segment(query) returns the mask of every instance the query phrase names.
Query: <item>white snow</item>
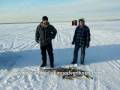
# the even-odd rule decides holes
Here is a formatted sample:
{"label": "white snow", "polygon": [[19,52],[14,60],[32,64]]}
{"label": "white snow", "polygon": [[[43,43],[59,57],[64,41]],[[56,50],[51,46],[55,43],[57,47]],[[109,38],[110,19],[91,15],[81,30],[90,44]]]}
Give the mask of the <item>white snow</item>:
{"label": "white snow", "polygon": [[[44,74],[39,73],[39,68],[41,61],[41,57],[40,53],[39,46],[40,45],[35,42],[35,31],[38,24],[18,24],[0,25],[0,90],[120,90],[120,77],[119,79],[120,73],[120,21],[116,21],[106,22],[108,21],[90,22],[90,21],[86,23],[90,27],[91,31],[91,42],[90,46],[91,47],[86,50],[86,57],[85,61],[86,65],[82,66],[80,64],[79,65],[80,61],[78,57],[78,68],[88,69],[91,73],[92,72],[94,78],[93,80],[81,79],[67,80],[57,76],[53,74],[43,73]],[[65,66],[70,64],[72,60],[73,56],[73,52],[74,48],[71,44],[74,33],[74,31],[76,27],[71,26],[71,23],[65,22],[67,23],[52,23],[56,28],[58,31],[58,33],[55,40],[53,40],[54,53],[55,61],[55,66]],[[49,59],[48,61],[48,66],[49,64]]]}

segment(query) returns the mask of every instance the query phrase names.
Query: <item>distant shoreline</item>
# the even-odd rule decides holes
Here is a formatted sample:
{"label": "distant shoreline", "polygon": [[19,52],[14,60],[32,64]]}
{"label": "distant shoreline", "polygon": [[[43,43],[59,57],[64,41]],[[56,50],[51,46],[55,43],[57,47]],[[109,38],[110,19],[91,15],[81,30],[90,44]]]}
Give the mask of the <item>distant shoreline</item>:
{"label": "distant shoreline", "polygon": [[[35,22],[10,22],[0,23],[0,25],[9,24],[26,24],[37,23],[41,23],[37,21]],[[102,19],[100,20],[86,20],[89,21],[120,21],[120,19]],[[72,20],[70,21],[51,21],[51,23],[55,23],[68,22],[72,22]]]}

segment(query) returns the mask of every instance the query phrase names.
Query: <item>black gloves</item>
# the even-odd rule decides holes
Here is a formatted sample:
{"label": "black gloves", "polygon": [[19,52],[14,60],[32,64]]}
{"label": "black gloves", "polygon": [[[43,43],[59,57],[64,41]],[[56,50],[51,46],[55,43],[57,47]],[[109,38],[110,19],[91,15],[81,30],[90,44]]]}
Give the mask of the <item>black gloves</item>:
{"label": "black gloves", "polygon": [[39,43],[39,40],[38,39],[34,40],[38,43]]}
{"label": "black gloves", "polygon": [[85,46],[88,48],[89,48],[89,43]]}
{"label": "black gloves", "polygon": [[39,43],[39,40],[36,42]]}
{"label": "black gloves", "polygon": [[73,41],[72,44],[73,45],[76,43]]}

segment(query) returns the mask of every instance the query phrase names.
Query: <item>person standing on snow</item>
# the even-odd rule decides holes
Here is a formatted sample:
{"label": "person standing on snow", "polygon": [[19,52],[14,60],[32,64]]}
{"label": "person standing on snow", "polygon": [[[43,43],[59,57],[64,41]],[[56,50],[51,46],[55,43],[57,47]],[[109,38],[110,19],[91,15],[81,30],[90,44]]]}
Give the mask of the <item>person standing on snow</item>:
{"label": "person standing on snow", "polygon": [[47,64],[47,56],[46,52],[48,52],[49,57],[50,61],[50,64],[51,68],[54,68],[54,57],[53,52],[52,41],[55,37],[57,33],[57,31],[54,26],[51,25],[48,21],[48,17],[47,16],[43,16],[42,18],[42,22],[37,26],[35,37],[35,41],[38,43],[40,43],[40,46],[42,58],[42,62],[41,67],[45,67]]}
{"label": "person standing on snow", "polygon": [[76,64],[77,62],[78,56],[78,52],[80,48],[81,50],[81,57],[80,58],[81,64],[84,64],[85,52],[86,48],[90,47],[89,46],[90,40],[90,31],[89,27],[85,25],[85,23],[84,19],[79,19],[79,24],[76,29],[75,32],[73,39],[72,44],[75,45],[74,52],[73,60],[71,64]]}

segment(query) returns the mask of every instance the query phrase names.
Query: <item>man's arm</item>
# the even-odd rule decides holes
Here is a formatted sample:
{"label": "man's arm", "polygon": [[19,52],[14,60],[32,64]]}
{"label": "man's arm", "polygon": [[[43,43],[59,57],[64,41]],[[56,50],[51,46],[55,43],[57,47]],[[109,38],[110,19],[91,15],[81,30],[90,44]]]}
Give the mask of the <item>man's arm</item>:
{"label": "man's arm", "polygon": [[57,33],[57,31],[55,27],[53,26],[51,26],[52,31],[51,34],[52,39],[54,39]]}
{"label": "man's arm", "polygon": [[35,40],[38,44],[39,42],[40,34],[39,31],[39,27],[40,29],[39,25],[36,30],[35,36]]}
{"label": "man's arm", "polygon": [[87,31],[87,35],[86,42],[88,48],[90,43],[91,37],[89,36],[91,36],[89,27]]}
{"label": "man's arm", "polygon": [[72,44],[76,44],[75,43],[76,32],[78,27],[77,27],[74,34]]}

